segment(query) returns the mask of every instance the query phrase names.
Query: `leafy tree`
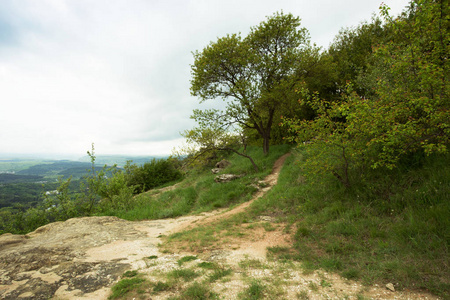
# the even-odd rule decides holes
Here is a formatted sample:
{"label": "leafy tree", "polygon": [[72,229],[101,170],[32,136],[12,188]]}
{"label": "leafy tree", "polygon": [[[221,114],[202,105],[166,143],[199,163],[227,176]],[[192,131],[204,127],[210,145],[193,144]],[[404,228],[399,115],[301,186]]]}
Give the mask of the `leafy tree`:
{"label": "leafy tree", "polygon": [[[227,35],[210,44],[200,52],[195,52],[192,68],[191,94],[201,98],[201,102],[211,99],[221,98],[228,101],[225,110],[221,112],[225,124],[238,124],[243,128],[256,130],[262,139],[264,154],[268,153],[271,136],[271,131],[275,115],[283,101],[283,94],[285,90],[286,82],[295,71],[301,60],[303,50],[308,47],[308,34],[306,28],[300,28],[300,19],[290,14],[276,13],[258,26],[252,28],[249,34],[244,38],[237,34]],[[209,120],[210,124],[214,124],[217,120]]]}
{"label": "leafy tree", "polygon": [[[243,152],[238,151],[236,148],[238,148],[244,144],[244,152],[245,150],[245,146],[243,133],[232,129],[232,125],[229,123],[222,120],[225,116],[221,116],[218,110],[205,110],[207,111],[194,110],[194,115],[192,116],[200,125],[190,130],[185,130],[181,135],[186,138],[187,144],[181,151],[183,155],[187,155],[191,162],[201,157],[216,151],[230,151],[249,159],[252,164],[255,171],[259,171],[259,168],[251,157]],[[228,126],[224,126],[223,123],[228,124]],[[215,120],[215,122],[210,121]]]}
{"label": "leafy tree", "polygon": [[[356,27],[342,29],[335,38],[333,43],[327,51],[335,65],[334,69],[337,75],[334,82],[336,91],[345,89],[347,83],[350,82],[356,84],[355,89],[361,95],[366,96],[366,93],[371,91],[361,82],[357,82],[357,79],[360,74],[365,72],[370,62],[371,57],[376,46],[385,42],[388,38],[389,34],[389,30],[383,26],[382,21],[379,17],[374,17],[370,23],[366,22],[362,23]],[[315,89],[310,89],[315,91]]]}
{"label": "leafy tree", "polygon": [[182,175],[181,171],[177,167],[177,161],[171,157],[167,159],[153,159],[149,162],[145,163],[141,166],[138,166],[129,164],[126,166],[127,176],[127,184],[135,189],[136,192],[144,192],[156,187],[160,186],[166,183],[180,179]]}
{"label": "leafy tree", "polygon": [[423,151],[427,154],[447,152],[450,141],[450,115],[449,54],[450,40],[448,14],[449,7],[444,5],[442,1],[418,0],[411,2],[410,9],[395,19],[390,17],[386,6],[381,7],[386,22],[385,26],[392,35],[392,41],[385,42],[375,49],[365,75],[369,80],[372,93],[371,97],[363,97],[354,90],[351,84],[346,87],[341,101],[324,101],[315,94],[311,95],[307,89],[303,89],[303,101],[314,107],[319,115],[312,121],[285,119],[284,122],[293,133],[293,139],[299,142],[308,141],[307,148],[313,153],[309,157],[309,165],[318,170],[331,171],[344,185],[350,186],[350,170],[360,167],[385,167],[391,169],[397,167],[400,160],[411,154]]}

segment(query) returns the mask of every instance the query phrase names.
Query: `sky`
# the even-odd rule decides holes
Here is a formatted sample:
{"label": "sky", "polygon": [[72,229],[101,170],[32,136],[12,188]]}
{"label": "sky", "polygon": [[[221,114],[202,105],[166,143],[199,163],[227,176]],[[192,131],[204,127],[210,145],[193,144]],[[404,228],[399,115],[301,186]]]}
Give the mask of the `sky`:
{"label": "sky", "polygon": [[[117,154],[128,155],[167,155],[184,142],[179,133],[196,125],[190,118],[193,109],[213,108],[220,100],[200,104],[199,99],[190,95],[191,66],[194,62],[192,52],[200,51],[212,41],[227,34],[240,33],[245,36],[252,26],[258,25],[276,12],[290,13],[301,18],[302,24],[310,33],[311,42],[326,49],[342,28],[351,27],[370,20],[373,14],[378,13],[381,0],[138,0],[0,0],[0,156],[46,154],[60,157],[84,156],[94,142],[97,155]],[[391,9],[391,14],[398,15],[407,5],[409,0],[383,0]]]}

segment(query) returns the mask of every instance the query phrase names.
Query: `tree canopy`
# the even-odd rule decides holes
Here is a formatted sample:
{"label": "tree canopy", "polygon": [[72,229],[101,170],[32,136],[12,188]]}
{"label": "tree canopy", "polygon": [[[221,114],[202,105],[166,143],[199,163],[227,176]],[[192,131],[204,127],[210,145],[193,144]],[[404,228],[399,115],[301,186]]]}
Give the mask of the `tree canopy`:
{"label": "tree canopy", "polygon": [[[226,109],[220,112],[224,125],[231,124],[236,124],[245,129],[255,130],[263,140],[263,150],[266,154],[269,150],[271,132],[275,114],[284,99],[283,94],[290,76],[295,73],[298,65],[302,60],[302,53],[308,48],[309,42],[308,31],[304,28],[300,28],[300,19],[290,14],[276,13],[258,26],[252,28],[249,34],[244,39],[238,34],[232,34],[220,38],[203,49],[194,53],[195,62],[192,66],[191,92],[193,96],[198,96],[202,102],[211,99],[222,99],[227,102]],[[210,120],[211,124],[217,120]]]}

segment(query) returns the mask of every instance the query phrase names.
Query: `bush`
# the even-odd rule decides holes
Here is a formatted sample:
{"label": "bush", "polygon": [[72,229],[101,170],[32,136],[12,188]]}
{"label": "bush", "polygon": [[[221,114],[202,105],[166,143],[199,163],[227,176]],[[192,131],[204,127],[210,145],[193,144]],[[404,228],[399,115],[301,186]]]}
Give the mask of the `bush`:
{"label": "bush", "polygon": [[153,159],[141,166],[131,165],[127,165],[126,169],[129,177],[128,180],[128,185],[136,188],[135,191],[137,193],[141,193],[162,185],[169,182],[178,180],[182,177],[182,173],[177,169],[177,165],[178,161],[169,157],[168,159]]}

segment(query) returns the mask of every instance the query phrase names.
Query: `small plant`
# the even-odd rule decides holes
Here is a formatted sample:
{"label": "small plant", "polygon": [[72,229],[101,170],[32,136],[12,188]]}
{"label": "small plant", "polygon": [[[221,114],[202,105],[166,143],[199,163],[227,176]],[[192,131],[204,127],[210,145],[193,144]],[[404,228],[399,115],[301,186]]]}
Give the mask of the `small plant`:
{"label": "small plant", "polygon": [[266,232],[267,231],[275,231],[276,229],[276,227],[272,226],[274,225],[268,222],[264,222],[263,224],[262,222],[262,225]]}
{"label": "small plant", "polygon": [[248,258],[239,262],[239,266],[244,269],[252,268],[259,269],[264,269],[266,266],[260,260],[256,259],[248,259]]}
{"label": "small plant", "polygon": [[182,278],[185,281],[191,281],[195,278],[199,276],[199,274],[193,270],[189,269],[176,269],[171,271],[166,275],[170,278],[178,279]]}
{"label": "small plant", "polygon": [[159,256],[153,255],[146,258],[149,259],[157,259],[158,257]]}
{"label": "small plant", "polygon": [[217,264],[216,264],[212,262],[202,262],[198,264],[198,267],[200,267],[204,269],[215,269],[217,268]]}
{"label": "small plant", "polygon": [[112,295],[107,299],[116,299],[122,297],[128,293],[134,290],[135,290],[141,286],[141,284],[145,282],[145,279],[138,277],[133,277],[131,278],[127,278],[120,280],[117,284],[112,287]]}
{"label": "small plant", "polygon": [[320,283],[320,286],[325,287],[331,287],[331,283],[327,281],[324,279],[322,279]]}
{"label": "small plant", "polygon": [[298,293],[297,293],[296,297],[297,295],[297,299],[304,300],[309,300],[309,296],[307,291],[303,290],[301,291]]}
{"label": "small plant", "polygon": [[159,281],[154,285],[153,290],[153,292],[156,293],[169,290],[172,287],[169,284]]}
{"label": "small plant", "polygon": [[211,299],[219,299],[218,295],[212,292],[206,287],[197,282],[195,282],[186,289],[181,295],[182,296],[176,299],[180,299],[185,300],[206,299],[204,300]]}
{"label": "small plant", "polygon": [[210,282],[214,282],[222,278],[231,274],[232,273],[232,269],[218,268],[213,273],[208,276],[208,281]]}
{"label": "small plant", "polygon": [[248,287],[244,292],[240,294],[240,299],[247,300],[253,300],[262,299],[264,295],[264,291],[265,287],[259,281],[255,280],[253,280]]}
{"label": "small plant", "polygon": [[185,256],[183,257],[177,261],[177,262],[180,267],[183,263],[195,260],[197,260],[197,256]]}
{"label": "small plant", "polygon": [[312,291],[317,292],[318,290],[318,285],[315,283],[311,281],[310,281],[308,285],[311,290]]}
{"label": "small plant", "polygon": [[133,270],[131,271],[127,271],[121,276],[123,277],[127,277],[129,278],[134,277],[138,274],[137,270]]}
{"label": "small plant", "polygon": [[356,269],[351,269],[344,271],[342,274],[343,277],[347,279],[358,279],[360,276],[359,271]]}

